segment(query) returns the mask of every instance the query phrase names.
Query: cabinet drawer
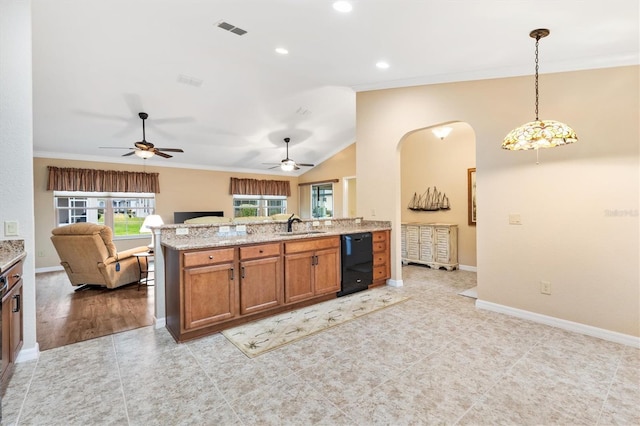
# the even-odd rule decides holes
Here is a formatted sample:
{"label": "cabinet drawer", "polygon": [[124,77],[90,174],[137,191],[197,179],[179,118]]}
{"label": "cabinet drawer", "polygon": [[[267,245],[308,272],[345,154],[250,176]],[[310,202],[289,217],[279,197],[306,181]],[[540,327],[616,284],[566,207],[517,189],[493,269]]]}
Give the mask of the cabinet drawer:
{"label": "cabinet drawer", "polygon": [[234,260],[234,248],[228,248],[226,249],[222,249],[186,252],[184,254],[184,268],[189,267],[214,264],[224,262],[230,262]]}
{"label": "cabinet drawer", "polygon": [[373,262],[374,266],[383,265],[385,265],[386,261],[386,253],[374,253],[373,260]]}
{"label": "cabinet drawer", "polygon": [[384,241],[382,242],[374,242],[373,245],[373,252],[381,252],[386,250],[386,242]]}
{"label": "cabinet drawer", "polygon": [[285,253],[289,254],[293,253],[311,251],[339,247],[340,243],[339,237],[333,237],[331,238],[314,239],[306,240],[301,240],[290,242],[285,242]]}
{"label": "cabinet drawer", "polygon": [[240,258],[242,260],[264,257],[272,256],[276,256],[280,255],[280,246],[279,242],[274,244],[269,244],[254,246],[247,246],[239,248]]}
{"label": "cabinet drawer", "polygon": [[19,261],[14,265],[6,271],[6,276],[8,279],[8,289],[10,289],[21,279],[23,272],[23,261]]}
{"label": "cabinet drawer", "polygon": [[372,236],[372,240],[374,243],[377,242],[382,242],[386,241],[386,232],[373,232]]}
{"label": "cabinet drawer", "polygon": [[377,266],[373,268],[373,279],[374,281],[387,278],[387,270],[386,266],[382,265],[384,266]]}

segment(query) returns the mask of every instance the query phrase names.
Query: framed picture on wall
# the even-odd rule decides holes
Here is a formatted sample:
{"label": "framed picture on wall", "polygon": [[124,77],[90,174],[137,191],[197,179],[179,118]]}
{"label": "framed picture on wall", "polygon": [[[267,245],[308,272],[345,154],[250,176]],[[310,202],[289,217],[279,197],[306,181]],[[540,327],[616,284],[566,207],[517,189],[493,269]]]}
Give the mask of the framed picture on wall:
{"label": "framed picture on wall", "polygon": [[469,168],[468,171],[468,225],[476,225],[476,217],[477,213],[476,204],[476,168]]}

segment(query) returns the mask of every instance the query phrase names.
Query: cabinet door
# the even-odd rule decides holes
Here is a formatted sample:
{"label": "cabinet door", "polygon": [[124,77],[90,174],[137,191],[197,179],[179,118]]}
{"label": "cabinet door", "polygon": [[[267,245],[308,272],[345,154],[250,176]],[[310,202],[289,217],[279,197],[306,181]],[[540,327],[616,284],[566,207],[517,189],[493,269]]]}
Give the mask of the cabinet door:
{"label": "cabinet door", "polygon": [[314,280],[315,284],[315,295],[319,295],[333,292],[337,292],[341,290],[340,275],[340,253],[338,249],[327,249],[315,252],[316,257],[315,262]]}
{"label": "cabinet door", "polygon": [[282,298],[282,264],[280,256],[253,260],[248,260],[240,263],[240,314],[247,314],[268,309],[280,305]]}
{"label": "cabinet door", "polygon": [[436,248],[435,253],[435,258],[436,262],[446,263],[450,263],[450,257],[449,232],[450,232],[448,227],[435,227],[435,244]]}
{"label": "cabinet door", "polygon": [[285,255],[285,303],[289,303],[307,299],[314,297],[313,276],[314,268],[313,263],[314,257],[313,252],[304,252]]}
{"label": "cabinet door", "polygon": [[10,325],[10,348],[11,362],[15,362],[23,343],[23,328],[22,324],[23,320],[23,302],[22,293],[23,285],[21,279],[14,287],[11,292],[10,301],[11,314]]}
{"label": "cabinet door", "polygon": [[233,263],[225,263],[217,265],[184,269],[184,328],[188,330],[213,324],[234,317],[236,312],[235,281]]}

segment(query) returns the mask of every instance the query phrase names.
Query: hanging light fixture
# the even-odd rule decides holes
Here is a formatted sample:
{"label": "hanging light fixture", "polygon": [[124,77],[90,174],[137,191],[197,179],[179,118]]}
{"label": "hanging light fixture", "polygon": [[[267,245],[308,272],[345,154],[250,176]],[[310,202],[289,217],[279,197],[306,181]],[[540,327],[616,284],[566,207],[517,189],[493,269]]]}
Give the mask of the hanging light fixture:
{"label": "hanging light fixture", "polygon": [[550,31],[547,29],[537,29],[530,32],[529,36],[536,39],[535,50],[535,121],[529,122],[511,131],[504,139],[502,145],[502,149],[515,150],[526,150],[544,148],[549,148],[573,143],[578,141],[575,131],[566,124],[552,120],[539,120],[538,113],[539,101],[538,66],[538,52],[539,40],[549,35]]}

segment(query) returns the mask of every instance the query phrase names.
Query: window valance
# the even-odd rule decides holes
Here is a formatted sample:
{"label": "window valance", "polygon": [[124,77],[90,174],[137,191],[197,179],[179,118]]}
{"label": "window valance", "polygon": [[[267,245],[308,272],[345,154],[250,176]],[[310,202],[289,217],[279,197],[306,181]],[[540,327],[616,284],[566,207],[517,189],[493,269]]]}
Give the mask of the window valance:
{"label": "window valance", "polygon": [[68,191],[101,192],[117,192],[160,193],[159,182],[159,174],[155,173],[120,171],[71,168],[60,168],[52,166],[48,166],[48,179],[47,190]]}
{"label": "window valance", "polygon": [[266,180],[250,179],[230,178],[230,195],[258,195],[291,196],[290,182],[286,181]]}

